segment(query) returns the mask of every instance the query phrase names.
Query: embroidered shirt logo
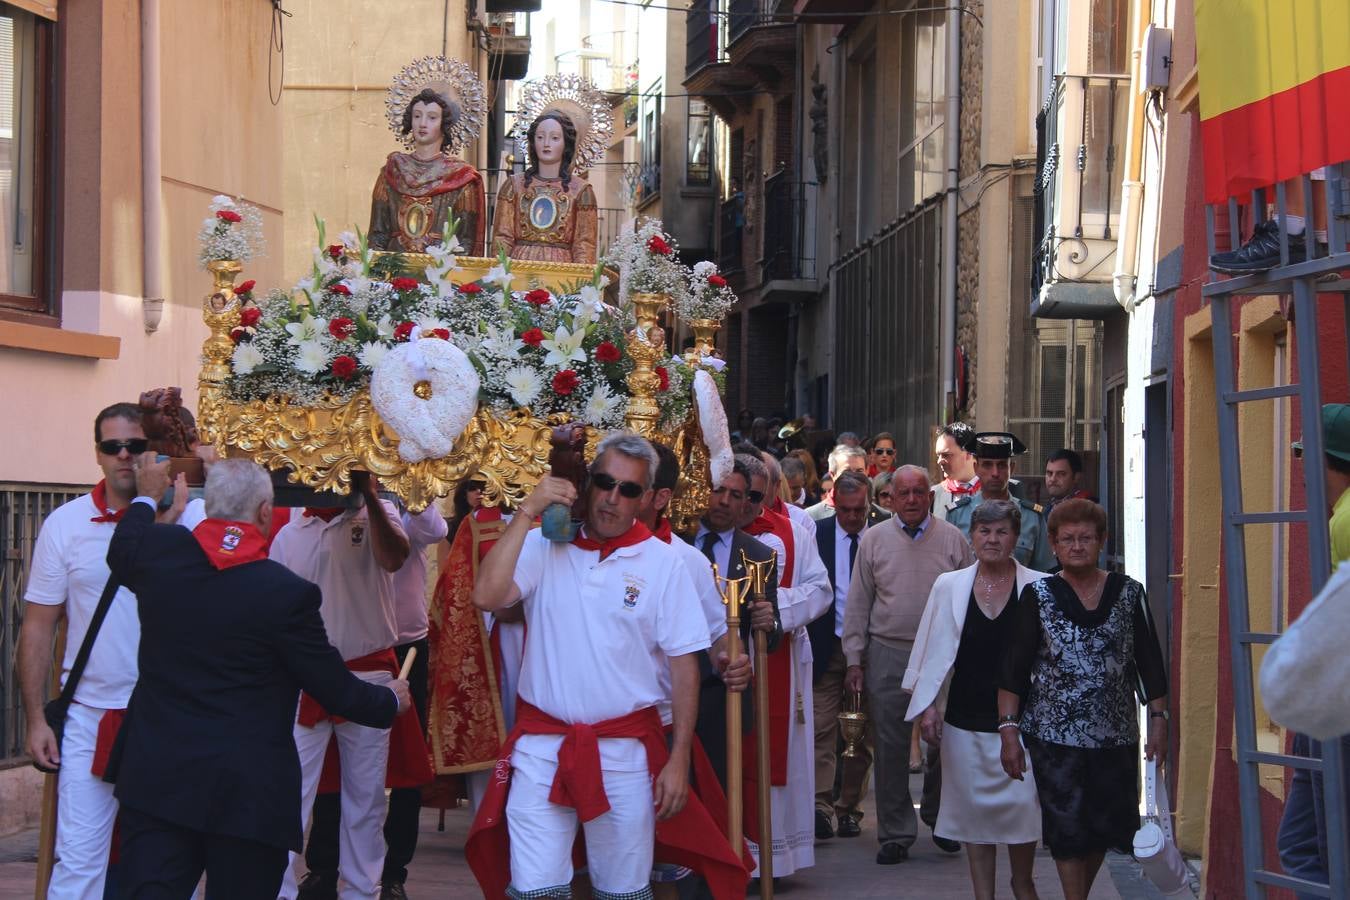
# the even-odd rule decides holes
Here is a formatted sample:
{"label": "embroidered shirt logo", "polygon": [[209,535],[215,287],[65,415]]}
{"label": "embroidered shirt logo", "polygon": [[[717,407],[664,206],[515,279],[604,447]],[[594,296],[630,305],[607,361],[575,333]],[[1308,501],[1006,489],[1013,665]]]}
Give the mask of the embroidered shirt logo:
{"label": "embroidered shirt logo", "polygon": [[365,533],[365,528],[363,524],[358,523],[354,523],[351,528],[351,545],[357,547],[363,544]]}
{"label": "embroidered shirt logo", "polygon": [[225,527],[220,547],[220,552],[230,554],[236,551],[244,536],[243,530],[237,526],[232,525]]}
{"label": "embroidered shirt logo", "polygon": [[630,609],[635,608],[641,592],[645,585],[645,581],[636,575],[629,574],[624,576],[626,584],[623,601],[625,608]]}

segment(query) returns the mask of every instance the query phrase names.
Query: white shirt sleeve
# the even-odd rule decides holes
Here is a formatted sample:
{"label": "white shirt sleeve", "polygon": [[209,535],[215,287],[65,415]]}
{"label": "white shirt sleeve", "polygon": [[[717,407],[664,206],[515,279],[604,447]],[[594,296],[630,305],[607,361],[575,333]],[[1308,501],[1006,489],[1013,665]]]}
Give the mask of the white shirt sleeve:
{"label": "white shirt sleeve", "polygon": [[194,498],[187,503],[179,518],[177,523],[191,531],[207,517],[203,498]]}
{"label": "white shirt sleeve", "polygon": [[805,626],[829,609],[832,592],[827,571],[820,556],[816,542],[807,535],[804,528],[794,525],[794,540],[795,544],[793,585],[789,588],[778,588],[780,619],[785,633]]}
{"label": "white shirt sleeve", "polygon": [[[280,528],[273,539],[269,549],[269,558],[291,569],[291,563],[288,557],[288,548],[290,533],[296,526],[294,519]],[[295,511],[303,515],[303,511],[297,510]]]}
{"label": "white shirt sleeve", "polygon": [[67,599],[69,584],[69,570],[64,558],[64,534],[59,516],[50,515],[40,529],[26,586],[25,598],[27,602],[50,606],[64,604]]}
{"label": "white shirt sleeve", "polygon": [[696,592],[708,626],[709,637],[711,641],[715,641],[727,632],[725,605],[717,591],[710,565],[700,552],[688,545],[684,545],[681,555]]}
{"label": "white shirt sleeve", "polygon": [[448,524],[437,508],[436,504],[432,503],[420,513],[403,512],[401,522],[411,544],[423,547],[433,545],[446,538],[448,531]]}
{"label": "white shirt sleeve", "polygon": [[657,629],[657,644],[666,655],[671,657],[684,655],[706,649],[710,646],[709,624],[702,609],[688,602],[688,598],[696,595],[684,563],[677,561],[667,569],[668,577],[661,593]]}
{"label": "white shirt sleeve", "polygon": [[1262,701],[1275,722],[1324,741],[1350,731],[1350,693],[1344,688],[1350,673],[1350,658],[1344,650],[1350,642],[1350,563],[1342,563],[1318,595],[1279,639],[1271,645],[1261,664],[1260,685]]}
{"label": "white shirt sleeve", "polygon": [[381,499],[380,503],[392,528],[399,534],[406,538],[408,537],[407,533],[404,527],[401,514],[396,506],[390,501]]}
{"label": "white shirt sleeve", "polygon": [[550,548],[545,546],[546,542],[541,529],[535,528],[526,535],[515,568],[513,579],[523,602],[531,599],[539,587]]}

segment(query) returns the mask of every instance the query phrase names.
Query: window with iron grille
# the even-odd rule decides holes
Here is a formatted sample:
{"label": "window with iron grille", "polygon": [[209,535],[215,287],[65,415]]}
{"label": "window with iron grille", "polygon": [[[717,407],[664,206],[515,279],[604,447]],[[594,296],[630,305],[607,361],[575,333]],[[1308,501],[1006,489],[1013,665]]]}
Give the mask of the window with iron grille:
{"label": "window with iron grille", "polygon": [[17,484],[0,484],[0,558],[0,768],[27,762],[25,718],[16,677],[15,657],[22,616],[24,590],[31,563],[33,550],[42,522],[56,508],[88,491],[89,487]]}
{"label": "window with iron grille", "polygon": [[691,97],[688,106],[688,135],[686,169],[686,184],[700,186],[710,185],[711,181],[713,150],[713,133],[711,111],[706,101]]}

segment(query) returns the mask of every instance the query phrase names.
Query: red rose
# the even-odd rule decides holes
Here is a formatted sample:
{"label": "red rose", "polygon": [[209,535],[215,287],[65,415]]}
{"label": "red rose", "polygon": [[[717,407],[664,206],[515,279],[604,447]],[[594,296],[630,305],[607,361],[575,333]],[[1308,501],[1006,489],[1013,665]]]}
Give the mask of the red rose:
{"label": "red rose", "polygon": [[458,286],[458,290],[462,293],[472,295],[482,293],[482,287],[475,282],[468,283]]}
{"label": "red rose", "polygon": [[248,294],[252,292],[256,284],[255,280],[250,279],[243,282],[235,288],[235,294]]}
{"label": "red rose", "polygon": [[334,244],[327,247],[327,253],[335,261],[341,258],[344,253],[345,249],[342,244]]}
{"label": "red rose", "polygon": [[662,255],[668,256],[672,254],[672,249],[662,236],[658,235],[653,235],[649,240],[647,244],[647,249],[652,252]]}
{"label": "red rose", "polygon": [[352,291],[344,284],[339,282],[330,286],[329,290],[334,293],[346,296],[350,296]]}
{"label": "red rose", "polygon": [[450,331],[445,328],[436,328],[430,330],[430,334],[438,338],[445,340],[450,340]]}
{"label": "red rose", "polygon": [[230,335],[233,342],[237,344],[245,338],[248,333],[246,328],[242,326],[237,326],[231,330]]}
{"label": "red rose", "polygon": [[542,306],[548,304],[551,300],[551,295],[546,289],[535,289],[525,293],[524,298],[527,302],[536,306]]}
{"label": "red rose", "polygon": [[237,223],[243,220],[240,214],[228,209],[217,211],[216,217],[220,220],[230,223]]}
{"label": "red rose", "polygon": [[709,285],[719,288],[723,288],[727,286],[728,283],[726,279],[720,275],[715,273],[708,276],[707,281]]}
{"label": "red rose", "polygon": [[532,347],[539,347],[544,339],[545,336],[539,328],[535,327],[523,332],[520,336],[521,340]]}
{"label": "red rose", "polygon": [[357,360],[350,356],[346,355],[342,355],[335,358],[332,363],[331,370],[333,375],[344,380],[350,379],[355,373],[357,369]]}
{"label": "red rose", "polygon": [[656,367],[654,371],[659,380],[659,385],[658,392],[664,392],[669,390],[670,384],[669,371],[664,367]]}
{"label": "red rose", "polygon": [[409,338],[415,323],[409,321],[404,321],[395,328],[394,335],[395,341],[404,342],[410,339]]}
{"label": "red rose", "polygon": [[552,387],[555,393],[561,396],[565,396],[571,394],[577,387],[579,383],[579,377],[575,371],[569,369],[560,371],[552,378]]}
{"label": "red rose", "polygon": [[258,307],[252,306],[241,308],[240,317],[240,324],[244,327],[251,327],[256,325],[261,319],[261,311]]}
{"label": "red rose", "polygon": [[602,363],[611,363],[618,362],[621,358],[621,354],[617,346],[609,341],[603,341],[597,347],[595,353],[596,360]]}
{"label": "red rose", "polygon": [[344,317],[336,317],[331,319],[328,325],[329,333],[335,338],[339,340],[346,340],[352,336],[355,330],[355,324],[352,319]]}
{"label": "red rose", "polygon": [[416,290],[418,286],[418,280],[408,277],[396,277],[389,282],[395,291],[402,292]]}

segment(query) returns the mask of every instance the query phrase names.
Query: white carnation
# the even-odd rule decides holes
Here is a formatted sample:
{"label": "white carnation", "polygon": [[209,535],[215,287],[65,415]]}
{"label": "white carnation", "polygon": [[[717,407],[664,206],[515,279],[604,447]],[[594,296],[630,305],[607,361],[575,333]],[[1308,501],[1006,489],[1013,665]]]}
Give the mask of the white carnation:
{"label": "white carnation", "polygon": [[542,378],[535,370],[523,366],[516,366],[506,372],[504,382],[512,399],[518,406],[528,407],[537,399],[542,389]]}
{"label": "white carnation", "polygon": [[306,374],[315,375],[326,371],[330,362],[330,356],[322,342],[317,340],[304,340],[298,343],[295,368]]}
{"label": "white carnation", "polygon": [[236,347],[232,356],[232,364],[233,372],[237,375],[247,375],[252,373],[256,367],[263,364],[265,359],[261,351],[251,342],[243,342]]}

